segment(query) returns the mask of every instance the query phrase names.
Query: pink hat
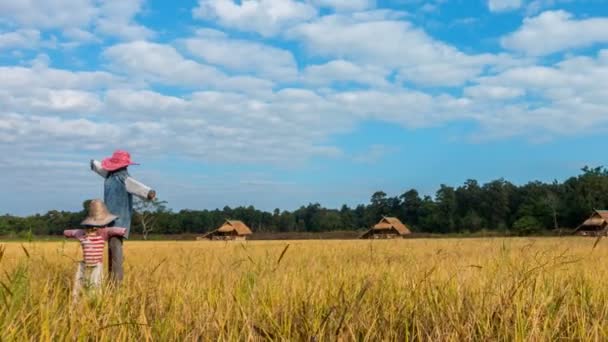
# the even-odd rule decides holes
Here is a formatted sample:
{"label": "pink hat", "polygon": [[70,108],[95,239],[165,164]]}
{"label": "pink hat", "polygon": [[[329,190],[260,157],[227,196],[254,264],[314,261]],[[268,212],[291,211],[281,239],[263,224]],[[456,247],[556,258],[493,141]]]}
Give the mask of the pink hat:
{"label": "pink hat", "polygon": [[140,165],[131,162],[131,158],[129,153],[125,151],[121,150],[116,150],[111,157],[102,160],[102,166],[104,170],[109,171],[114,171],[126,167],[130,165]]}

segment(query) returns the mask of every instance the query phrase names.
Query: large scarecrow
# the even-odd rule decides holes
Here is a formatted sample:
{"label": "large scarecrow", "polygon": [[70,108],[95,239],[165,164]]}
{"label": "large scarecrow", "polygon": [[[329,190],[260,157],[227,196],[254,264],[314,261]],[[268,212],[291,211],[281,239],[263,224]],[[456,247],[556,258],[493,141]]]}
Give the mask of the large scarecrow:
{"label": "large scarecrow", "polygon": [[[131,165],[139,165],[131,162],[131,158],[129,153],[121,150],[116,150],[111,157],[103,159],[102,162],[91,160],[90,168],[104,178],[104,202],[110,212],[119,217],[114,221],[113,226],[126,228],[126,232],[124,238],[128,238],[130,230],[133,210],[133,194],[143,199],[152,200],[156,197],[156,192],[149,187],[139,182],[130,176],[127,169]],[[116,283],[120,283],[123,278],[123,237],[113,236],[108,240],[109,250],[109,264],[110,279]]]}

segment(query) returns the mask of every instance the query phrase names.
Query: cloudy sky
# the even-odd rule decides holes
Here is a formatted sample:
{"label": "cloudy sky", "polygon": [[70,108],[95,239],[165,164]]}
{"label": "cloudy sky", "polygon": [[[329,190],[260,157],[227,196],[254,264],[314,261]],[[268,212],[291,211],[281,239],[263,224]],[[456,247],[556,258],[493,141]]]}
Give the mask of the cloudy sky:
{"label": "cloudy sky", "polygon": [[78,209],[84,199],[102,196],[102,180],[88,170],[88,160],[102,158],[118,148],[129,150],[141,166],[131,167],[131,175],[152,186],[175,209],[198,209],[251,204],[264,209],[292,209],[312,201],[332,207],[366,202],[373,191],[383,189],[392,196],[412,187],[431,195],[441,183],[457,185],[471,177],[484,181],[502,177],[519,184],[536,179],[550,181],[577,174],[582,165],[606,165],[608,122],[608,0],[200,0],[196,1],[94,0],[0,0],[0,213],[27,214],[55,209]]}

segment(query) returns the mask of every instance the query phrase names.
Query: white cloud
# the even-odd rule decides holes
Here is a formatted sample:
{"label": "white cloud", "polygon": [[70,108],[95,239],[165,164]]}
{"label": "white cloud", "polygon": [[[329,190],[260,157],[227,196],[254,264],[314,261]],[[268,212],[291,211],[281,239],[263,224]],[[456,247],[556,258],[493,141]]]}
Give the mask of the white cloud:
{"label": "white cloud", "polygon": [[448,61],[410,66],[399,69],[399,80],[406,83],[414,82],[412,83],[428,86],[458,86],[478,75],[482,70],[484,62],[475,58],[459,60],[452,63]]}
{"label": "white cloud", "polygon": [[302,75],[302,79],[306,84],[317,85],[330,85],[341,82],[352,82],[364,85],[377,86],[388,86],[388,82],[386,78],[390,72],[388,69],[374,66],[361,66],[345,60],[334,60],[322,65],[311,65],[305,68]]}
{"label": "white cloud", "polygon": [[93,89],[100,89],[121,83],[121,78],[107,72],[101,71],[93,71],[89,72],[85,71],[80,72],[49,68],[43,65],[38,64],[31,68],[11,66],[0,67],[0,89],[9,90],[19,92],[35,88],[70,89],[78,89],[82,90]]}
{"label": "white cloud", "polygon": [[[163,95],[149,90],[107,89],[97,86],[88,91],[68,89],[67,85],[87,84],[79,77],[68,72],[61,75],[63,79],[78,78],[63,85],[47,70],[42,79],[24,78],[20,82],[31,82],[16,88],[8,86],[0,90],[0,100],[4,105],[0,113],[0,140],[18,144],[18,148],[33,151],[48,149],[59,151],[78,151],[110,149],[118,143],[144,154],[177,151],[194,158],[221,162],[282,163],[291,159],[296,151],[303,161],[313,156],[338,156],[342,153],[334,146],[322,143],[332,134],[349,131],[361,120],[375,118],[413,126],[441,122],[449,117],[441,115],[454,106],[451,98],[434,98],[423,93],[403,91],[388,93],[373,91],[334,92],[324,95],[308,90],[295,88],[285,89],[260,96],[253,93],[238,93],[223,91],[201,91],[179,97]],[[49,89],[54,83],[58,89]],[[20,74],[28,75],[23,69]]]}
{"label": "white cloud", "polygon": [[168,45],[154,43],[143,41],[117,44],[106,49],[102,55],[111,62],[111,70],[129,75],[135,79],[153,83],[184,87],[194,89],[206,89],[210,88],[217,89],[257,92],[269,91],[274,84],[266,80],[248,76],[228,76],[214,67],[186,59],[174,48]]}
{"label": "white cloud", "polygon": [[73,112],[82,114],[92,111],[100,107],[101,103],[96,95],[91,93],[77,90],[51,90],[44,90],[44,94],[32,103],[32,107],[35,108],[39,107],[47,110],[65,113]]}
{"label": "white cloud", "polygon": [[543,91],[551,89],[572,89],[581,94],[590,93],[595,89],[602,89],[608,87],[608,50],[603,50],[598,53],[597,58],[587,57],[571,57],[552,66],[533,66],[512,68],[501,73],[495,76],[479,78],[480,84],[499,85],[507,84],[515,87],[520,87],[525,89]]}
{"label": "white cloud", "polygon": [[28,150],[34,150],[37,148],[50,148],[54,147],[63,150],[87,150],[95,147],[99,145],[108,146],[109,142],[120,137],[122,129],[114,125],[106,123],[98,123],[84,119],[63,119],[59,117],[52,117],[31,115],[9,114],[0,114],[0,117],[3,124],[0,128],[0,141],[11,142],[21,147],[29,147]]}
{"label": "white cloud", "polygon": [[608,42],[608,18],[601,17],[576,20],[571,13],[560,10],[558,11],[550,11],[544,12],[535,17],[524,19],[523,25],[516,31],[501,39],[501,45],[505,48],[525,53],[529,55],[541,56],[557,52],[564,51],[591,46],[595,44]]}
{"label": "white cloud", "polygon": [[[145,128],[139,135],[154,136],[155,140],[143,144],[141,148],[148,149],[155,145],[163,150],[178,150],[187,155],[212,161],[261,162],[282,162],[291,158],[293,151],[297,151],[305,159],[313,155],[324,155],[336,153],[336,148],[329,146],[317,145],[317,137],[324,136],[335,129],[326,125],[340,122],[340,115],[333,118],[324,118],[319,114],[312,113],[312,109],[318,109],[327,106],[322,98],[306,91],[282,91],[273,96],[271,100],[263,101],[243,94],[209,91],[193,93],[188,100],[156,95],[150,92],[134,93],[125,97],[123,93],[113,94],[109,106],[114,109],[119,105],[118,113],[123,112],[126,106],[131,113],[130,119],[137,120],[137,112],[142,122],[160,119],[164,133],[150,132]],[[161,113],[164,106],[165,116]],[[118,105],[114,99],[120,99]],[[167,112],[172,114],[169,118]]]}
{"label": "white cloud", "polygon": [[147,90],[119,89],[111,89],[106,92],[104,98],[106,106],[113,109],[113,112],[107,114],[116,117],[127,117],[150,118],[161,117],[170,113],[183,113],[189,110],[187,101],[181,98],[163,95],[159,93]]}
{"label": "white cloud", "polygon": [[44,53],[40,53],[37,55],[31,60],[24,64],[32,66],[33,68],[38,70],[47,68],[49,65],[51,61],[50,57],[46,54]]}
{"label": "white cloud", "polygon": [[488,0],[488,7],[491,12],[501,12],[518,9],[522,6],[522,0]]}
{"label": "white cloud", "polygon": [[560,3],[570,3],[576,1],[574,0],[533,0],[528,3],[526,7],[526,14],[529,15],[533,15],[539,13],[544,10],[549,8],[554,7]]}
{"label": "white cloud", "polygon": [[90,32],[79,28],[70,28],[63,31],[63,36],[72,42],[78,43],[80,44],[96,42],[100,42],[100,39]]}
{"label": "white cloud", "polygon": [[373,8],[377,5],[375,0],[310,0],[311,3],[316,6],[334,9],[337,13],[338,12],[361,11]]}
{"label": "white cloud", "polygon": [[145,0],[107,0],[102,2],[99,8],[100,14],[95,26],[97,31],[106,35],[119,37],[128,40],[137,40],[150,38],[154,36],[154,32],[142,25],[135,23],[133,19],[137,14],[141,12],[143,4]]}
{"label": "white cloud", "polygon": [[48,30],[55,29],[62,29],[66,38],[73,39],[80,43],[95,41],[89,32],[93,31],[100,35],[116,37],[127,40],[143,39],[153,36],[153,31],[135,22],[133,18],[142,10],[144,0],[108,0],[104,1],[88,0],[27,0],[25,1],[0,1],[0,20],[7,22],[15,26]]}
{"label": "white cloud", "polygon": [[147,81],[157,82],[161,82],[172,85],[181,85],[202,84],[210,79],[215,79],[219,77],[219,72],[211,67],[203,66],[193,61],[184,59],[173,47],[166,45],[143,41],[132,42],[117,44],[105,49],[103,55],[106,59],[110,61],[110,68],[115,71],[132,75],[139,77]]}
{"label": "white cloud", "polygon": [[301,41],[306,47],[310,54],[349,60],[361,64],[398,69],[403,81],[426,85],[443,86],[452,86],[459,85],[482,72],[485,66],[504,62],[505,58],[488,54],[480,55],[468,55],[449,45],[434,39],[408,22],[394,19],[395,12],[382,12],[372,11],[351,16],[341,15],[326,16],[312,22],[298,25],[288,32],[288,36]]}
{"label": "white cloud", "polygon": [[244,31],[251,31],[259,33],[264,36],[271,36],[277,34],[290,25],[313,18],[317,15],[317,10],[312,6],[308,4],[292,0],[245,0],[241,2],[233,0],[199,0],[198,7],[193,10],[193,16],[199,19],[216,20],[221,26],[238,29]]}
{"label": "white cloud", "polygon": [[55,115],[59,113],[63,115],[83,116],[84,117],[92,114],[101,108],[101,102],[96,94],[89,92],[65,89],[57,90],[51,89],[39,88],[37,89],[31,89],[25,92],[13,92],[2,89],[0,92],[0,99],[2,100],[5,110],[11,110],[25,113],[43,115]]}
{"label": "white cloud", "polygon": [[[22,151],[24,160],[31,161],[43,150],[76,155],[83,160],[108,153],[118,146],[129,149],[140,158],[163,155],[177,151],[180,157],[219,163],[293,165],[295,153],[300,163],[314,157],[343,157],[344,153],[327,139],[335,134],[348,132],[366,120],[379,120],[414,128],[434,126],[461,120],[473,121],[481,127],[478,138],[518,136],[547,136],[575,134],[608,126],[605,110],[608,106],[608,51],[603,51],[594,57],[573,57],[551,66],[512,66],[494,75],[471,79],[476,84],[464,90],[465,97],[444,94],[434,95],[383,83],[384,69],[337,60],[305,69],[302,78],[315,86],[347,81],[370,85],[370,89],[347,90],[336,87],[324,92],[299,88],[280,89],[262,94],[209,89],[171,96],[148,89],[138,89],[118,76],[104,72],[73,72],[45,67],[3,67],[0,72],[0,154],[16,149]],[[198,85],[198,77],[181,79],[188,73],[196,75],[202,65],[186,59],[170,46],[145,42],[122,43],[107,51],[107,59],[132,79],[137,77],[176,84]],[[377,145],[362,154],[348,157],[356,162],[373,162],[394,151]],[[56,182],[62,186],[74,177],[76,171],[71,170],[76,157],[45,162],[65,169]],[[33,171],[23,171],[37,181],[46,177]],[[212,73],[220,84],[233,77]],[[529,94],[538,100],[530,102],[521,94]]]}
{"label": "white cloud", "polygon": [[[39,63],[31,67],[0,67],[0,98],[4,140],[23,141],[24,146],[56,146],[60,150],[81,143],[89,149],[104,149],[109,144],[68,131],[79,128],[100,133],[120,126],[113,137],[144,152],[178,150],[191,157],[224,162],[285,162],[296,151],[304,157],[341,155],[339,148],[323,142],[336,133],[347,132],[364,120],[382,120],[410,127],[427,127],[457,120],[475,120],[488,132],[505,127],[500,134],[524,134],[529,129],[543,130],[553,134],[566,134],[567,128],[575,131],[588,127],[567,119],[566,114],[574,109],[585,110],[585,121],[602,124],[601,110],[605,103],[607,53],[603,52],[595,58],[571,58],[552,66],[531,66],[504,55],[469,55],[432,37],[401,18],[402,14],[390,11],[373,11],[330,16],[296,26],[288,35],[301,40],[309,50],[330,60],[320,64],[305,66],[299,76],[292,53],[259,42],[234,39],[219,31],[201,29],[197,36],[180,41],[189,52],[200,57],[205,63],[185,58],[174,46],[141,40],[117,44],[102,51],[110,72],[73,72],[55,69]],[[467,84],[462,96],[429,93],[402,86],[401,82],[444,86]],[[170,96],[149,89],[148,84],[175,87],[177,95]],[[39,121],[58,132],[52,141],[44,141],[44,128],[35,125]],[[284,89],[272,81],[289,79],[297,76],[294,88]],[[39,132],[37,137],[27,138],[21,132]],[[541,101],[531,103],[524,95]]]}
{"label": "white cloud", "polygon": [[463,89],[466,96],[481,100],[481,101],[488,100],[496,101],[497,100],[504,100],[516,98],[521,96],[525,94],[524,90],[520,88],[516,88],[503,86],[477,85]]}
{"label": "white cloud", "polygon": [[207,30],[199,32],[199,36],[195,38],[185,39],[183,42],[188,51],[196,56],[200,57],[208,63],[220,66],[232,71],[253,74],[276,80],[285,81],[294,79],[297,75],[297,66],[294,58],[290,51],[285,50],[264,44],[252,41],[228,38],[220,32]]}
{"label": "white cloud", "polygon": [[[97,113],[104,106],[98,94],[106,88],[112,86],[119,86],[124,82],[120,78],[105,72],[74,72],[50,68],[43,62],[36,62],[30,67],[0,67],[0,100],[2,107],[0,114],[7,113],[17,113],[27,116],[54,116],[59,115],[87,117]],[[44,60],[44,54],[36,59]]]}
{"label": "white cloud", "polygon": [[0,18],[12,23],[23,27],[51,29],[52,28],[66,28],[85,27],[91,23],[98,13],[98,10],[92,0],[26,0],[24,1],[0,1]]}
{"label": "white cloud", "polygon": [[409,127],[426,127],[441,124],[455,120],[470,118],[468,111],[472,108],[470,99],[458,98],[447,95],[432,96],[426,93],[402,88],[384,91],[376,90],[344,91],[333,94],[330,98],[334,103],[359,119],[375,119],[381,121],[397,123]]}
{"label": "white cloud", "polygon": [[40,43],[40,33],[38,30],[28,29],[20,29],[15,31],[11,32],[0,33],[0,50],[7,49],[33,49],[38,47]]}
{"label": "white cloud", "polygon": [[[608,102],[608,50],[599,51],[597,58],[583,57],[573,57],[551,66],[525,66],[512,68],[494,76],[483,77],[478,80],[481,85],[465,91],[468,96],[482,95],[489,92],[499,96],[491,103],[492,98],[486,98],[478,103],[475,118],[494,137],[543,133],[550,135],[572,135],[587,131],[597,131],[608,124],[608,117],[605,113]],[[501,100],[505,97],[510,98],[521,95],[523,91],[532,98],[508,104]]]}

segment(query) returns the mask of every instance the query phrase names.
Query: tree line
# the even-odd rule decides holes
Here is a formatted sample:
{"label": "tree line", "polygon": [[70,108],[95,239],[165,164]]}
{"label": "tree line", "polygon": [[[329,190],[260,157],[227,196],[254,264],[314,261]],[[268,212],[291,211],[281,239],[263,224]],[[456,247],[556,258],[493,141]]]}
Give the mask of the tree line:
{"label": "tree line", "polygon": [[[375,192],[368,203],[351,207],[344,205],[338,209],[323,208],[319,203],[311,203],[292,211],[276,209],[272,212],[259,210],[252,206],[209,210],[182,210],[174,212],[166,207],[166,202],[141,203],[137,204],[132,228],[134,232],[161,234],[201,234],[217,228],[227,219],[243,220],[255,232],[319,232],[339,230],[360,230],[368,228],[374,224],[383,216],[394,216],[399,218],[415,232],[434,233],[473,233],[481,231],[494,231],[506,234],[529,235],[559,229],[576,227],[596,209],[608,208],[608,169],[602,167],[590,168],[585,166],[580,174],[561,182],[546,183],[537,181],[518,186],[501,178],[481,185],[477,180],[468,180],[458,187],[441,185],[434,196],[423,196],[415,189],[408,190],[397,196],[391,197],[382,191]],[[23,217],[7,215],[0,216],[0,235],[59,235],[68,227],[77,227],[85,215],[85,202],[82,211],[74,212],[52,210],[46,213]]]}

